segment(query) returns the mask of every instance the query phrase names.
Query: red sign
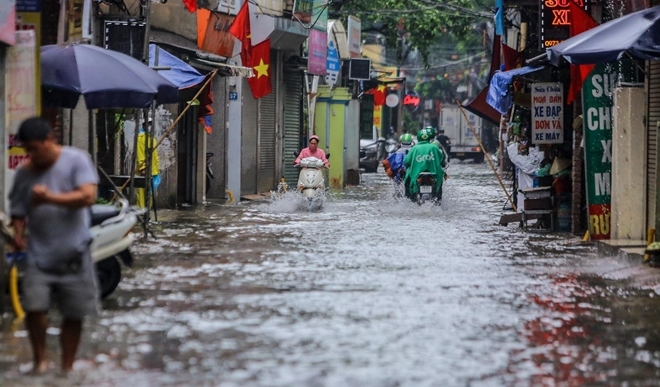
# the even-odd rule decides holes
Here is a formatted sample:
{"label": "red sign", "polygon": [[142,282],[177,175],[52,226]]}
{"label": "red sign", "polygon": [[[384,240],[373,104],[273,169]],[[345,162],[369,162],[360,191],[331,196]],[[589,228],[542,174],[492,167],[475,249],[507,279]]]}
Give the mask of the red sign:
{"label": "red sign", "polygon": [[571,14],[569,6],[571,1],[578,6],[588,10],[584,0],[543,0],[541,3],[541,49],[554,46],[569,38],[570,36]]}
{"label": "red sign", "polygon": [[420,103],[420,97],[414,92],[409,92],[404,98],[403,102],[404,106],[408,108],[411,111],[415,111],[418,107]]}

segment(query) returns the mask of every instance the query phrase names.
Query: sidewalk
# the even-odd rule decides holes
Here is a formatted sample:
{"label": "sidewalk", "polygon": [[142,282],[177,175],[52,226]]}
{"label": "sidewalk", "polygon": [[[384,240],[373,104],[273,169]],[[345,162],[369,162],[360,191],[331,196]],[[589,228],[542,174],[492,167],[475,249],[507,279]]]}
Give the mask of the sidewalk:
{"label": "sidewalk", "polygon": [[641,289],[652,289],[658,294],[660,294],[660,268],[651,266],[643,261],[644,253],[646,246],[646,241],[616,240],[604,240],[595,242],[598,253],[602,258],[613,257],[614,261],[602,260],[594,263],[593,270],[604,278],[614,280],[624,280],[630,286]]}

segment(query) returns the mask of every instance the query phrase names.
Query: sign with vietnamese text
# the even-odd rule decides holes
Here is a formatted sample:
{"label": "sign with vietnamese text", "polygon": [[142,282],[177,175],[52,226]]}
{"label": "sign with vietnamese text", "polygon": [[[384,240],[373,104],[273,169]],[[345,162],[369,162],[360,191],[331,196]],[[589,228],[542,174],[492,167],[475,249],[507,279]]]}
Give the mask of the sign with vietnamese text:
{"label": "sign with vietnamese text", "polygon": [[596,66],[587,78],[583,85],[584,138],[585,160],[585,175],[590,235],[592,239],[610,239],[611,199],[612,141],[612,121],[613,91],[619,75],[617,70],[618,66],[611,64],[602,64]]}
{"label": "sign with vietnamese text", "polygon": [[315,75],[325,76],[327,69],[326,65],[327,55],[327,32],[314,29],[309,30],[308,61],[308,73]]}
{"label": "sign with vietnamese text", "polygon": [[327,84],[333,87],[336,83],[338,79],[341,68],[341,63],[339,58],[339,54],[333,39],[329,39],[327,51],[326,70],[327,70],[325,78]]}
{"label": "sign with vietnamese text", "polygon": [[573,1],[577,5],[587,10],[588,8],[587,3],[583,0],[541,0],[541,37],[540,44],[542,49],[556,45],[569,38],[570,34],[571,17],[570,2]]}
{"label": "sign with vietnamese text", "polygon": [[349,53],[351,58],[361,58],[361,21],[357,17],[350,15],[352,16],[348,16],[348,28],[347,37]]}
{"label": "sign with vietnamese text", "polygon": [[535,144],[558,144],[563,142],[564,111],[563,88],[563,84],[559,83],[534,83],[532,86],[532,136],[531,141]]}

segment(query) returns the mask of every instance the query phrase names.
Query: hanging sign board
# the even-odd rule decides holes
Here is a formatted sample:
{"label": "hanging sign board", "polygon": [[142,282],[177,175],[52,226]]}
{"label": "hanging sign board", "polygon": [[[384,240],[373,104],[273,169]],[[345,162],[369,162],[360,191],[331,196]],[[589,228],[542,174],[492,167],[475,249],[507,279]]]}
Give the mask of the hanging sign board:
{"label": "hanging sign board", "polygon": [[409,111],[413,112],[416,111],[420,104],[420,98],[416,92],[412,91],[408,93],[407,93],[403,101],[404,106],[409,109]]}
{"label": "hanging sign board", "polygon": [[535,144],[558,144],[563,143],[564,109],[563,90],[563,84],[559,83],[534,83],[532,86],[532,136],[531,141]]}
{"label": "hanging sign board", "polygon": [[610,239],[611,195],[612,145],[612,126],[613,90],[618,77],[618,66],[607,64],[596,66],[583,85],[584,136],[585,162],[585,175],[590,235],[592,239]]}
{"label": "hanging sign board", "polygon": [[578,6],[588,11],[588,3],[584,0],[543,0],[540,2],[541,30],[540,48],[543,49],[557,45],[570,37],[570,27],[572,20],[571,16],[570,3],[572,1]]}

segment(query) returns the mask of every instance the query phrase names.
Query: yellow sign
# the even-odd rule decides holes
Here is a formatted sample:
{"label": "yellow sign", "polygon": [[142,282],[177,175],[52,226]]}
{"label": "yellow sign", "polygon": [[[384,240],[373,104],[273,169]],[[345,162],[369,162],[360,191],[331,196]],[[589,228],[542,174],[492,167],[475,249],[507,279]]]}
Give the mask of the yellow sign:
{"label": "yellow sign", "polygon": [[373,119],[373,123],[374,127],[378,130],[378,133],[380,133],[382,128],[382,105],[376,105],[375,107],[374,105]]}

